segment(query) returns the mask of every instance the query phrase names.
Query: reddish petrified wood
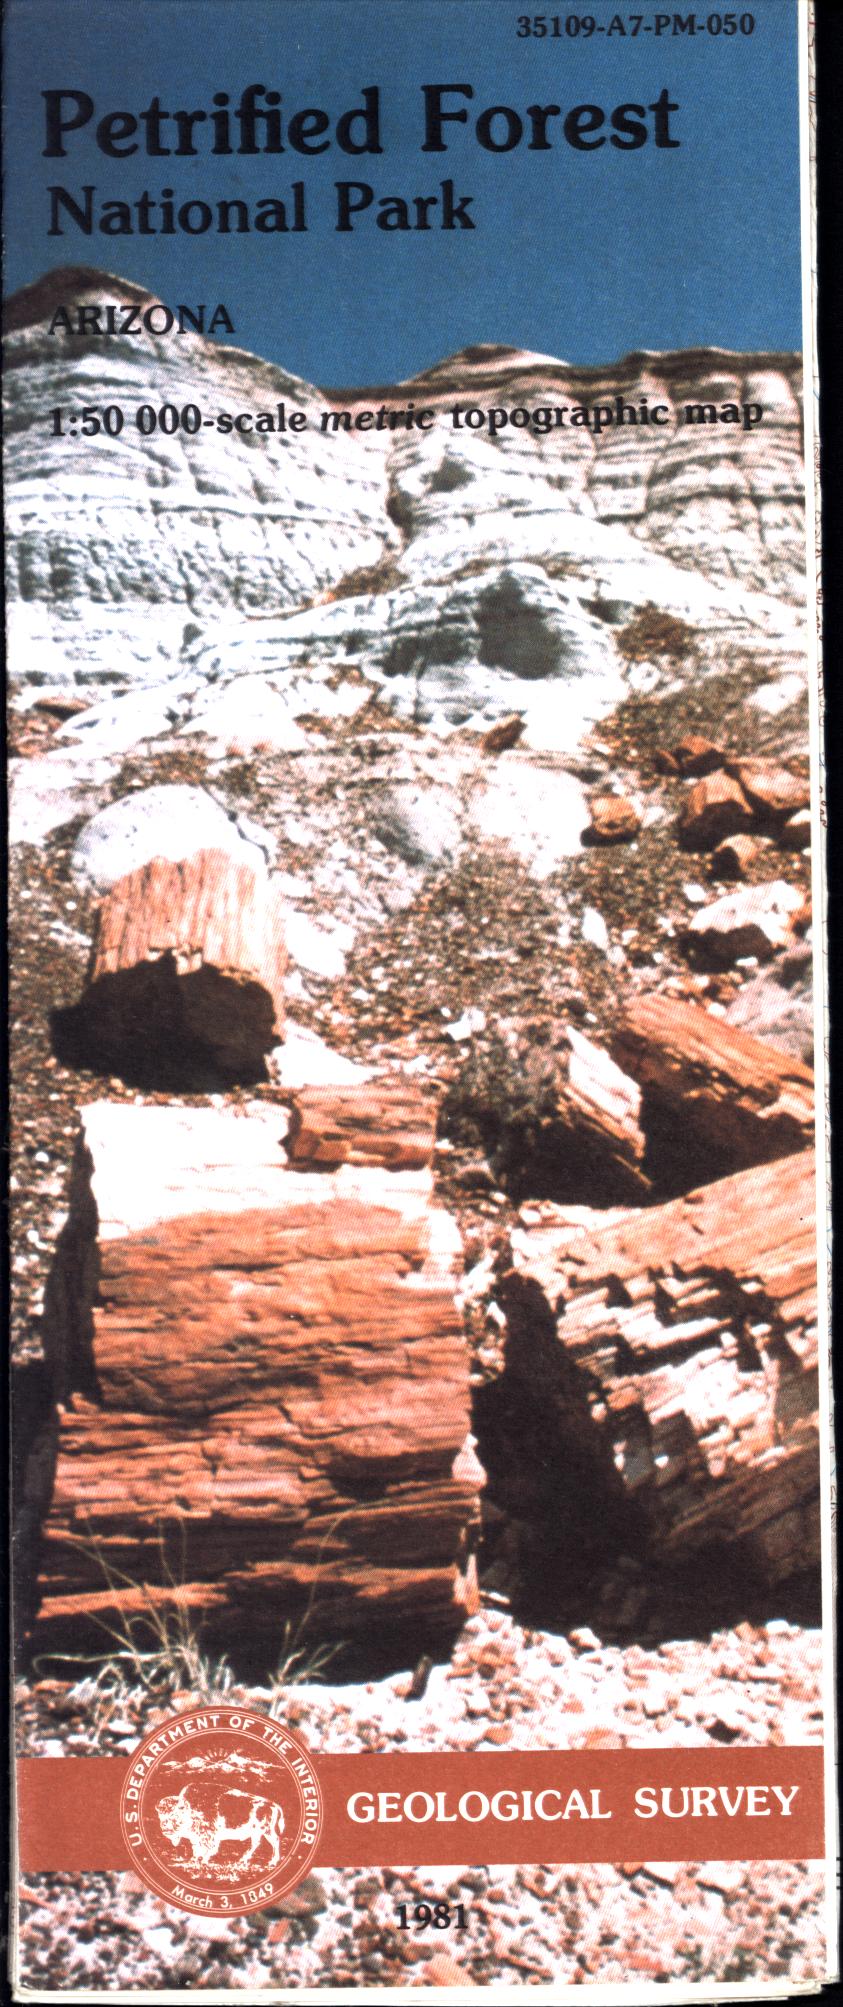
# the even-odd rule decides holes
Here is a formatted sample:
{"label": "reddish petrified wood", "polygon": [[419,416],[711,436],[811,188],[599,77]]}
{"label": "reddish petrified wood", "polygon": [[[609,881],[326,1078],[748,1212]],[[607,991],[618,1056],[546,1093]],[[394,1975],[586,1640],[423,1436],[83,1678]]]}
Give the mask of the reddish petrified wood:
{"label": "reddish petrified wood", "polygon": [[435,1140],[436,1109],[432,1101],[411,1084],[398,1080],[376,1079],[361,1085],[298,1089],[292,1096],[292,1119],[286,1147],[296,1163],[378,1165],[396,1170],[422,1168],[431,1163]]}
{"label": "reddish petrified wood", "polygon": [[631,1521],[667,1560],[686,1561],[713,1543],[737,1547],[756,1579],[778,1580],[817,1562],[819,1534],[817,1392],[815,1174],[813,1153],[805,1152],[718,1182],[658,1208],[572,1215],[548,1205],[537,1209],[541,1222],[515,1235],[515,1264],[506,1286],[508,1325],[507,1370],[555,1420],[561,1452],[583,1467],[584,1454],[592,1457],[594,1497],[625,1493]]}
{"label": "reddish petrified wood", "polygon": [[703,777],[723,767],[727,761],[727,755],[711,741],[704,736],[691,734],[684,737],[673,745],[672,752],[676,767],[683,776],[689,778]]}
{"label": "reddish petrified wood", "polygon": [[150,1084],[171,1084],[172,1076],[204,1065],[231,1079],[255,1077],[283,1030],[285,951],[279,898],[270,877],[222,851],[208,848],[177,862],[158,857],[114,883],[98,911],[85,992],[72,1013],[64,1013],[64,1037],[102,1071],[138,1075]]}
{"label": "reddish petrified wood", "polygon": [[657,1127],[672,1156],[693,1155],[704,1177],[707,1163],[711,1178],[806,1149],[814,1140],[814,1096],[812,1071],[796,1057],[732,1025],[699,1006],[670,997],[640,996],[627,1006],[614,1029],[613,1050],[620,1066],[640,1085],[643,1095],[642,1121],[647,1128]]}
{"label": "reddish petrified wood", "polygon": [[760,758],[727,759],[727,770],[739,784],[760,821],[781,819],[810,806],[810,780],[807,774],[795,773],[773,760]]}
{"label": "reddish petrified wood", "polygon": [[635,803],[624,797],[608,795],[592,797],[589,803],[590,825],[586,833],[589,843],[608,845],[632,841],[640,831],[642,819],[640,810]]}
{"label": "reddish petrified wood", "polygon": [[569,1024],[557,1052],[553,1126],[560,1154],[568,1153],[573,1166],[590,1190],[604,1180],[607,1201],[645,1196],[651,1188],[644,1167],[645,1139],[640,1123],[641,1094],[635,1082],[628,1077],[610,1055]]}
{"label": "reddish petrified wood", "polygon": [[687,849],[703,851],[712,850],[726,837],[750,829],[756,821],[755,812],[746,797],[738,780],[725,772],[717,771],[697,780],[686,796],[680,812],[678,827],[680,842]]}
{"label": "reddish petrified wood", "polygon": [[[107,1108],[88,1111],[70,1223],[62,1238],[47,1307],[50,1354],[63,1396],[58,1413],[55,1470],[43,1531],[36,1647],[52,1651],[102,1648],[105,1621],[116,1630],[152,1606],[171,1625],[185,1611],[207,1645],[271,1666],[282,1651],[285,1623],[305,1622],[307,1644],[406,1627],[421,1647],[455,1634],[475,1593],[470,1544],[482,1474],[470,1447],[468,1350],[454,1292],[456,1241],[453,1225],[429,1204],[428,1180],[374,1171],[305,1174],[286,1168],[270,1110],[235,1117],[227,1111]],[[173,1143],[169,1191],[161,1174],[161,1203],[182,1207],[165,1218],[145,1219],[156,1135]],[[137,1186],[125,1177],[117,1153],[131,1147],[134,1115]],[[264,1201],[237,1206],[237,1183]],[[125,1224],[126,1200],[135,1205],[135,1223]],[[197,1209],[186,1211],[192,1181]]]}

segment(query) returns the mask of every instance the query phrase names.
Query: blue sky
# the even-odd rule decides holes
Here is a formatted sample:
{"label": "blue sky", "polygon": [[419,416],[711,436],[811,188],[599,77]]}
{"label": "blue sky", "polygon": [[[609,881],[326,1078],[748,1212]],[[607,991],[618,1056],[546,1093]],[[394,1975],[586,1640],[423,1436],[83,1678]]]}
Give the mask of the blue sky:
{"label": "blue sky", "polygon": [[[223,300],[235,322],[235,341],[323,385],[398,379],[473,341],[505,342],[584,362],[607,362],[632,349],[716,344],[738,349],[801,347],[796,0],[754,0],[752,35],[631,33],[632,16],[694,11],[590,0],[587,10],[604,33],[580,34],[553,36],[518,37],[519,0],[107,0],[9,0],[6,24],[6,290],[62,263],[98,264],[147,285],[170,303]],[[44,160],[44,90],[82,90],[95,100],[96,114],[142,111],[157,92],[167,110],[211,108],[212,93],[258,83],[281,92],[284,113],[322,105],[335,121],[371,84],[380,86],[384,153],[355,160],[336,150],[307,160],[288,150],[281,156],[107,159],[96,147],[92,124],[69,140],[66,160]],[[577,152],[558,138],[550,151],[486,152],[469,128],[454,128],[447,155],[422,154],[422,83],[459,81],[474,87],[473,113],[501,103],[523,114],[530,103],[650,104],[665,87],[679,108],[672,121],[679,147]],[[48,237],[48,184],[97,187],[97,203],[175,187],[178,200],[287,196],[295,178],[305,179],[309,231],[298,235],[86,236],[70,226],[61,238]],[[476,231],[386,233],[365,220],[350,235],[335,232],[337,179],[367,180],[381,197],[435,193],[446,176],[472,200]],[[631,32],[607,34],[618,15]]]}

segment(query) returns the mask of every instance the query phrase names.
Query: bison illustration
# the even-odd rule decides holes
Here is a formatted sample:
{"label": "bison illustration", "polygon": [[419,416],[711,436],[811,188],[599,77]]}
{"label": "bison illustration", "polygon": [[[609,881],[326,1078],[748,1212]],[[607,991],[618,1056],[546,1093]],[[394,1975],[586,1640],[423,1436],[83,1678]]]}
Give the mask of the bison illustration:
{"label": "bison illustration", "polygon": [[236,1879],[256,1865],[269,1873],[277,1867],[281,1858],[281,1838],[285,1823],[282,1808],[273,1800],[234,1788],[220,1789],[205,1807],[196,1803],[190,1785],[185,1785],[178,1794],[162,1797],[155,1808],[162,1835],[186,1872],[209,1871],[214,1879]]}

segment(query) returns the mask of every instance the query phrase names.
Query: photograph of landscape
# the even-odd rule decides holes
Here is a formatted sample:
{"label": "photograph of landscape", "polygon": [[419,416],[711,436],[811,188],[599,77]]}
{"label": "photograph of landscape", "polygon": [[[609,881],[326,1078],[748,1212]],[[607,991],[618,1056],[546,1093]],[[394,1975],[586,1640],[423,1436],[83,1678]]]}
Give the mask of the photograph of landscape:
{"label": "photograph of landscape", "polygon": [[[5,314],[7,608],[9,669],[13,1341],[17,1739],[21,1757],[127,1756],[178,1709],[225,1698],[274,1717],[319,1753],[795,1749],[822,1744],[828,1667],[822,1592],[826,1395],[814,1070],[823,1060],[816,688],[806,589],[806,487],[796,100],[784,30],[753,57],[792,92],[778,170],[792,196],[766,341],[757,270],[669,309],[640,299],[630,322],[578,276],[567,317],[530,272],[457,284],[458,248],[430,250],[433,298],[408,244],[367,261],[344,245],[317,301],[263,284],[263,330],[237,307],[254,241],[174,247],[105,240],[19,241]],[[180,1912],[132,1873],[25,1872],[18,1894],[17,1997],[378,1989],[615,1986],[821,1986],[827,1957],[824,1861],[719,1859],[706,1827],[696,1857],[429,1869],[319,1867],[259,1913],[232,1918]],[[148,3],[119,98],[98,48],[72,79],[102,111],[150,101],[154,49]],[[212,103],[213,82],[269,77],[270,10],[253,7],[262,56],[222,60],[225,8],[214,5],[201,82],[172,101]],[[686,86],[650,47],[647,73],[684,98],[724,91],[725,52],[692,48]],[[396,1905],[442,1900],[464,1919],[447,1937],[396,1929]],[[57,10],[18,4],[18,117],[30,116],[23,62]],[[360,105],[371,56],[333,88],[348,47],[337,43],[317,100]],[[455,11],[437,1],[442,43],[415,74],[461,75]],[[66,50],[33,72],[32,102],[70,76]],[[231,163],[166,165],[194,193]],[[495,36],[476,59],[478,105],[493,102],[482,67],[503,62]],[[42,159],[40,126],[32,150],[42,180],[96,168]],[[567,103],[598,62],[578,41]],[[156,161],[117,161],[118,178],[163,177]],[[186,3],[174,74],[191,77]],[[295,102],[315,104],[312,54]],[[710,194],[725,214],[728,161]]]}

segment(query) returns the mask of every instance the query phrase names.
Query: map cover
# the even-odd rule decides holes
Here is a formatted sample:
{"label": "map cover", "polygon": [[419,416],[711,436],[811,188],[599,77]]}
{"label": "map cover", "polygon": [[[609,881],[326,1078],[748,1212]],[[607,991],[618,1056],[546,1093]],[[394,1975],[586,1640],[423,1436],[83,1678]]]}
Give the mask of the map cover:
{"label": "map cover", "polygon": [[15,0],[6,15],[5,497],[10,805],[15,1751],[11,1984],[15,2001],[379,1999],[736,2000],[822,1992],[836,1958],[825,1036],[824,832],[816,566],[812,13],[800,0],[635,9],[606,0],[541,14],[494,0]]}

